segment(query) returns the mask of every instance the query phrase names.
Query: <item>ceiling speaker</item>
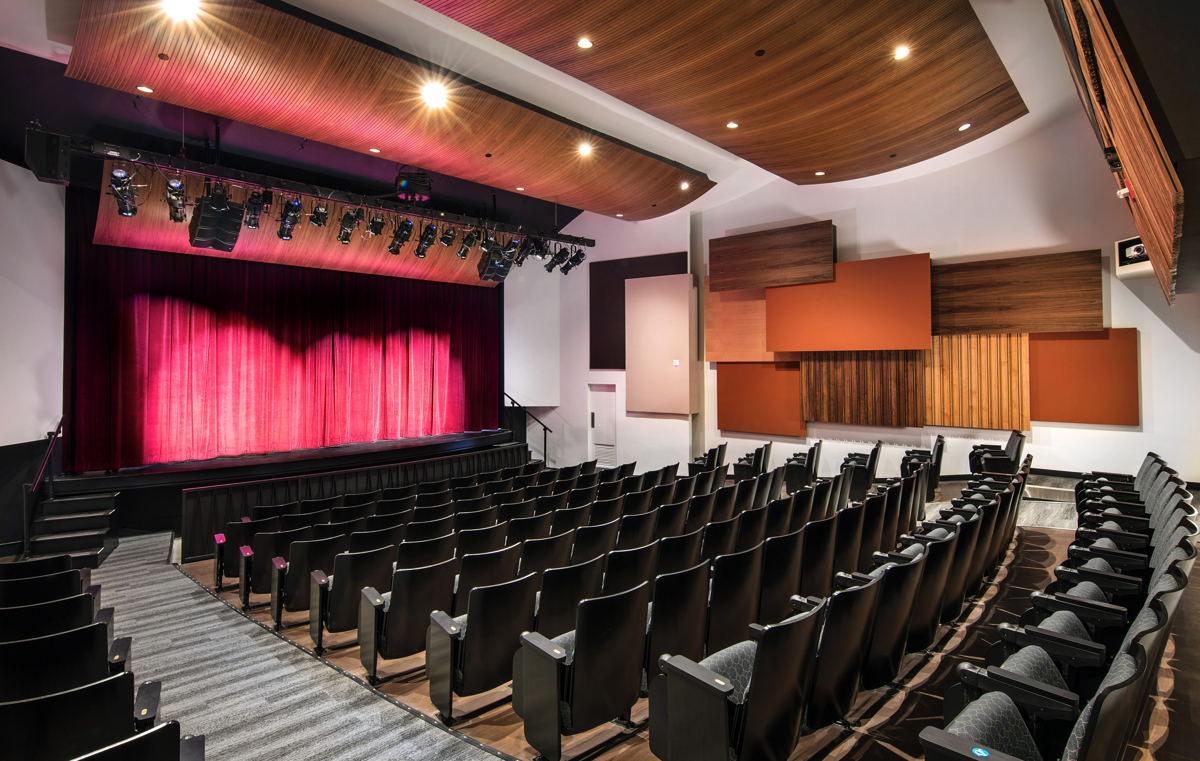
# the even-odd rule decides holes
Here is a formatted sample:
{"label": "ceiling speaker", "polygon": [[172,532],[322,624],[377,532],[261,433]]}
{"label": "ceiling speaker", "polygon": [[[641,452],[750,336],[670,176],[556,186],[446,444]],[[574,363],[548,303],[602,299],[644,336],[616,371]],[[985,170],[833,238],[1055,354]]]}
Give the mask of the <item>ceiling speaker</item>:
{"label": "ceiling speaker", "polygon": [[69,184],[70,138],[52,133],[33,127],[27,127],[25,139],[25,163],[40,181],[63,185]]}

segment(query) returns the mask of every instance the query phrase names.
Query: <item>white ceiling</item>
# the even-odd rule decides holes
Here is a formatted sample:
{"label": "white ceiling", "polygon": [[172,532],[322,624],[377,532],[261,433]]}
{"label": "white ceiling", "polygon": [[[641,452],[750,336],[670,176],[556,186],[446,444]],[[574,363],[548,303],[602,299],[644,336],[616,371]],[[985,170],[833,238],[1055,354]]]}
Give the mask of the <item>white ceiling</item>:
{"label": "white ceiling", "polygon": [[[720,205],[773,181],[776,176],[736,156],[491,39],[412,0],[290,0],[296,6],[455,71],[477,81],[629,143],[707,173],[718,185],[686,208],[695,211]],[[1030,111],[1026,116],[951,152],[911,166],[872,177],[837,184],[850,187],[864,187],[888,184],[932,172],[994,151],[1057,119],[1065,109],[1080,107],[1064,61],[1063,54],[1043,0],[972,0],[972,5]],[[0,23],[0,45],[65,63],[81,0],[6,0],[6,12]]]}

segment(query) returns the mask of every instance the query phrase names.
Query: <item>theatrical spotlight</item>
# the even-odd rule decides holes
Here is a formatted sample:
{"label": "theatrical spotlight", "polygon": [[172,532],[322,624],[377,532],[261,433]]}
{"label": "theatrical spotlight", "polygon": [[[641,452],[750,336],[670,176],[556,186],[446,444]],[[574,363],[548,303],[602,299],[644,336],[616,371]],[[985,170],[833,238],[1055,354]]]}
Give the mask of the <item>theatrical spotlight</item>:
{"label": "theatrical spotlight", "polygon": [[447,226],[444,230],[439,241],[442,246],[447,247],[452,246],[456,238],[457,232],[453,227]]}
{"label": "theatrical spotlight", "polygon": [[385,226],[385,221],[382,214],[375,214],[371,219],[366,229],[366,233],[368,237],[374,237],[382,234]]}
{"label": "theatrical spotlight", "polygon": [[324,201],[319,201],[314,206],[309,217],[310,224],[317,227],[326,227],[328,220],[328,207]]}
{"label": "theatrical spotlight", "polygon": [[561,265],[560,270],[563,275],[567,275],[572,269],[582,264],[586,257],[584,249],[576,247],[567,261]]}
{"label": "theatrical spotlight", "polygon": [[413,226],[412,220],[408,219],[402,219],[396,226],[392,239],[387,248],[388,253],[394,255],[400,254],[403,246],[411,237]]}
{"label": "theatrical spotlight", "polygon": [[286,201],[283,205],[278,233],[278,237],[283,240],[292,240],[293,231],[301,216],[301,202],[297,197]]}
{"label": "theatrical spotlight", "polygon": [[136,192],[132,183],[132,179],[128,170],[121,168],[115,168],[111,171],[109,185],[112,195],[116,198],[119,216],[134,217],[137,213],[136,198]]}
{"label": "theatrical spotlight", "polygon": [[363,219],[365,215],[362,209],[360,208],[353,210],[347,209],[341,218],[339,231],[337,235],[337,241],[343,245],[348,245],[351,241],[353,232],[357,226]]}
{"label": "theatrical spotlight", "polygon": [[500,252],[502,260],[510,264],[514,261],[522,243],[522,239],[514,237],[510,239]]}
{"label": "theatrical spotlight", "polygon": [[526,259],[530,256],[540,256],[544,252],[545,246],[545,241],[535,238],[529,237],[524,240],[517,253],[513,263],[518,267],[523,266]]}
{"label": "theatrical spotlight", "polygon": [[458,258],[463,259],[467,259],[471,249],[478,245],[481,235],[481,231],[474,229],[468,231],[464,236],[457,253]]}
{"label": "theatrical spotlight", "polygon": [[186,221],[186,193],[184,181],[181,176],[173,176],[167,178],[165,189],[165,199],[169,207],[169,214],[172,222],[181,223]]}
{"label": "theatrical spotlight", "polygon": [[417,246],[414,248],[414,255],[419,258],[425,258],[427,252],[429,248],[434,242],[437,235],[437,225],[433,223],[428,223],[424,228]]}
{"label": "theatrical spotlight", "polygon": [[251,193],[246,202],[246,208],[244,224],[249,229],[258,229],[261,219],[263,213],[269,211],[272,199],[271,191],[255,191]]}
{"label": "theatrical spotlight", "polygon": [[564,246],[558,248],[545,267],[546,272],[551,272],[560,265],[566,263],[570,256],[569,249]]}

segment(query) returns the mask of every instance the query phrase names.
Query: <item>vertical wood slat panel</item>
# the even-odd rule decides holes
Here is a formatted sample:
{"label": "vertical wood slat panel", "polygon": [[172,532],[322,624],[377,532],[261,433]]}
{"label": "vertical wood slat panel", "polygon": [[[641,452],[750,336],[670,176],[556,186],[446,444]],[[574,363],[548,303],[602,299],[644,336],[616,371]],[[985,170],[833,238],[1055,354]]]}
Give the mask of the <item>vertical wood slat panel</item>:
{"label": "vertical wood slat panel", "polygon": [[932,350],[924,353],[925,425],[1028,430],[1030,413],[1029,404],[1028,334],[962,334],[934,336]]}
{"label": "vertical wood slat panel", "polygon": [[808,352],[798,355],[802,387],[801,396],[802,416],[804,420],[895,427],[920,426],[924,424],[926,413],[925,384],[926,380],[924,351],[906,351]]}

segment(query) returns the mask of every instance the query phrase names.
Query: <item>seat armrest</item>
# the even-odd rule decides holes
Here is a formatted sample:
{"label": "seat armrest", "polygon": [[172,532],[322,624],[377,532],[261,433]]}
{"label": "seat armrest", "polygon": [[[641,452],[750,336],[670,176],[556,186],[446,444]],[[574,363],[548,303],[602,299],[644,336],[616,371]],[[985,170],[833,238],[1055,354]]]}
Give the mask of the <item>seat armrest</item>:
{"label": "seat armrest", "polygon": [[464,635],[464,629],[447,614],[443,611],[434,611],[430,613],[431,623],[431,628],[436,627],[442,630],[445,634],[453,639],[461,639]]}
{"label": "seat armrest", "polygon": [[972,451],[1003,451],[1003,446],[996,444],[988,444],[977,444],[972,446]]}
{"label": "seat armrest", "polygon": [[1078,667],[1100,667],[1106,663],[1106,648],[1102,643],[1068,636],[1034,626],[1024,629],[1029,644],[1037,645],[1058,661]]}
{"label": "seat armrest", "polygon": [[907,555],[896,553],[874,552],[872,555],[872,562],[876,568],[887,563],[896,563],[905,564],[915,559]]}
{"label": "seat armrest", "polygon": [[153,727],[156,721],[159,709],[161,697],[161,681],[147,681],[138,686],[134,706],[134,716],[135,730],[140,731]]}
{"label": "seat armrest", "polygon": [[920,733],[918,738],[924,750],[924,756],[927,761],[980,761],[980,757],[985,757],[990,761],[1021,761],[1020,759],[932,726],[927,726]]}
{"label": "seat armrest", "polygon": [[728,678],[713,671],[683,656],[675,655],[662,655],[659,660],[659,666],[660,672],[669,677],[677,677],[682,679],[688,684],[706,693],[726,699],[732,694],[733,688],[732,682]]}
{"label": "seat armrest", "polygon": [[374,684],[377,678],[378,654],[381,635],[383,631],[385,614],[383,598],[375,588],[370,586],[362,588],[360,597],[357,636],[360,652],[360,660],[367,672],[369,681]]}
{"label": "seat armrest", "polygon": [[272,558],[271,589],[271,613],[275,629],[279,630],[282,625],[282,615],[284,602],[283,597],[283,587],[288,565],[284,558],[276,556]]}
{"label": "seat armrest", "polygon": [[870,582],[873,580],[870,576],[855,572],[856,573],[837,572],[834,576],[833,582],[835,589],[840,590],[854,588]]}
{"label": "seat armrest", "polygon": [[243,545],[239,547],[239,595],[243,610],[249,608],[250,583],[250,579],[253,569],[254,553],[250,546]]}
{"label": "seat armrest", "polygon": [[1124,513],[1135,515],[1141,514],[1145,515],[1145,506],[1141,504],[1137,503],[1119,500],[1107,501],[1102,501],[1098,499],[1084,499],[1077,503],[1077,511],[1082,512],[1088,511],[1101,512],[1107,508],[1116,508]]}
{"label": "seat armrest", "polygon": [[525,658],[536,656],[559,664],[565,664],[567,657],[566,650],[553,642],[540,633],[536,632],[525,632],[520,635],[520,643],[525,652]]}
{"label": "seat armrest", "polygon": [[1105,559],[1116,569],[1129,569],[1140,570],[1148,568],[1149,556],[1144,553],[1115,549],[1117,550],[1088,546],[1071,545],[1068,549],[1068,558],[1084,561],[1093,557],[1099,557]]}
{"label": "seat armrest", "polygon": [[1003,692],[1029,714],[1041,719],[1068,721],[1075,719],[1079,711],[1079,696],[1073,692],[1060,689],[1046,683],[1033,680],[1016,673],[994,666],[981,668],[963,662],[957,670],[960,681],[980,693],[995,691]]}
{"label": "seat armrest", "polygon": [[1153,530],[1150,524],[1150,517],[1142,515],[1129,515],[1124,513],[1108,514],[1088,510],[1079,512],[1079,521],[1090,526],[1094,524],[1098,525],[1108,521],[1114,522],[1121,526],[1124,531],[1144,534],[1148,533]]}
{"label": "seat armrest", "polygon": [[128,670],[130,665],[129,662],[131,655],[132,637],[121,637],[113,640],[108,652],[109,674],[118,674]]}
{"label": "seat armrest", "polygon": [[97,584],[88,586],[84,589],[84,593],[92,597],[93,616],[97,615],[102,608],[101,603],[101,585]]}
{"label": "seat armrest", "polygon": [[1115,481],[1133,483],[1136,477],[1132,474],[1107,472],[1101,471],[1091,471],[1085,475],[1085,479],[1089,480],[1103,478],[1110,481]]}
{"label": "seat armrest", "polygon": [[180,739],[179,750],[179,761],[204,761],[205,757],[205,735],[185,735]]}
{"label": "seat armrest", "polygon": [[309,615],[310,635],[314,643],[314,649],[317,654],[321,654],[324,650],[323,645],[324,622],[327,616],[330,582],[326,573],[321,570],[313,570],[310,576],[310,602]]}
{"label": "seat armrest", "polygon": [[110,607],[94,611],[93,619],[93,623],[102,623],[106,625],[107,635],[107,643],[110,649],[113,643],[114,613],[114,609]]}
{"label": "seat armrest", "polygon": [[1098,602],[1066,594],[1048,594],[1041,592],[1033,592],[1030,596],[1029,601],[1032,607],[1052,613],[1061,610],[1068,610],[1076,614],[1083,621],[1102,628],[1128,625],[1128,611],[1125,607],[1104,602]]}
{"label": "seat armrest", "polygon": [[1061,582],[1074,584],[1084,581],[1092,581],[1106,591],[1123,592],[1139,592],[1142,588],[1142,579],[1134,576],[1079,567],[1060,566],[1055,569],[1056,579]]}
{"label": "seat armrest", "polygon": [[807,613],[822,604],[823,598],[813,596],[803,597],[799,595],[794,595],[789,598],[789,602],[793,610],[798,613]]}
{"label": "seat armrest", "polygon": [[904,451],[904,456],[909,457],[919,456],[932,457],[932,451],[927,449],[912,449]]}
{"label": "seat armrest", "polygon": [[221,533],[217,533],[213,535],[214,543],[214,580],[213,585],[215,590],[220,591],[222,585],[223,573],[223,566],[224,546],[227,541],[225,534]]}

